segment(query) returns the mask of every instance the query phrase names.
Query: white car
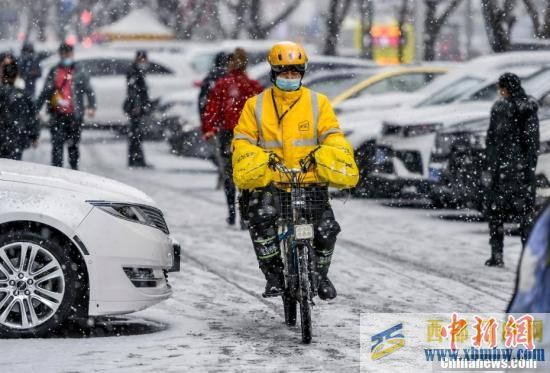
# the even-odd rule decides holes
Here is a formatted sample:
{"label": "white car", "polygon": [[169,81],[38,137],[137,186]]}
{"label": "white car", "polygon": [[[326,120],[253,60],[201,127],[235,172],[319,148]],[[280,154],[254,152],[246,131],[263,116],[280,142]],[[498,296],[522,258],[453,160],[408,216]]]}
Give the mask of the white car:
{"label": "white car", "polygon": [[[377,140],[379,157],[383,163],[392,162],[393,172],[388,173],[386,169],[377,176],[400,181],[406,184],[415,184],[419,181],[423,182],[427,181],[430,173],[429,166],[430,158],[435,146],[436,131],[476,120],[480,120],[489,117],[492,104],[497,97],[496,81],[503,71],[487,74],[488,79],[483,83],[446,106],[446,101],[429,99],[415,108],[400,112],[393,118],[384,122],[381,137]],[[513,67],[508,70],[516,73],[524,79],[523,86],[527,93],[533,96],[538,100],[542,100],[550,92],[550,69],[545,67],[537,68],[537,72],[524,76],[530,71],[530,67],[523,67],[519,69]]]}
{"label": "white car", "polygon": [[396,119],[407,119],[409,114],[407,110],[417,107],[427,100],[442,100],[448,102],[454,101],[489,79],[493,78],[495,73],[513,69],[517,71],[524,71],[524,76],[550,61],[550,52],[511,52],[479,57],[454,68],[450,72],[428,84],[423,88],[413,93],[385,94],[375,98],[368,97],[345,101],[336,107],[341,127],[349,133],[348,139],[356,149],[375,140],[376,135],[380,134],[383,120],[392,121]]}
{"label": "white car", "polygon": [[162,213],[151,199],[141,191],[112,180],[81,172],[12,160],[0,159],[0,337],[44,336],[59,326],[69,317],[83,317],[131,313],[151,306],[170,297],[173,292],[167,280],[167,272],[179,270],[180,247],[171,237]]}

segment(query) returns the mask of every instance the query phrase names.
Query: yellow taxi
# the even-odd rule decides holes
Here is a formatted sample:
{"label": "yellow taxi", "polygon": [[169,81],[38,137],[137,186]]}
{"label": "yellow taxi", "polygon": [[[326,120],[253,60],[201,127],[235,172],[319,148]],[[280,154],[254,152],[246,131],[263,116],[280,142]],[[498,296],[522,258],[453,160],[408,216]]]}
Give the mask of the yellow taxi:
{"label": "yellow taxi", "polygon": [[401,66],[386,69],[382,69],[371,75],[361,82],[344,91],[331,100],[332,105],[337,105],[350,98],[354,98],[366,95],[373,95],[394,92],[403,92],[408,93],[413,92],[423,87],[430,82],[436,77],[448,73],[449,67],[433,66]]}

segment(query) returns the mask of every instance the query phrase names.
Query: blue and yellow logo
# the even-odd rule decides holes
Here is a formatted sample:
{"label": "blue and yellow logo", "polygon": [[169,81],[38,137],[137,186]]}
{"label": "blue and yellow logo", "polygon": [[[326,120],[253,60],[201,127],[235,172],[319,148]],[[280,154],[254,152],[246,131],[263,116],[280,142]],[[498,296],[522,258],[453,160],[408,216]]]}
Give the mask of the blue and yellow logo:
{"label": "blue and yellow logo", "polygon": [[401,323],[371,337],[372,346],[371,349],[371,356],[372,360],[377,360],[390,354],[396,351],[401,348],[405,346],[405,339],[403,333],[402,335],[403,324]]}

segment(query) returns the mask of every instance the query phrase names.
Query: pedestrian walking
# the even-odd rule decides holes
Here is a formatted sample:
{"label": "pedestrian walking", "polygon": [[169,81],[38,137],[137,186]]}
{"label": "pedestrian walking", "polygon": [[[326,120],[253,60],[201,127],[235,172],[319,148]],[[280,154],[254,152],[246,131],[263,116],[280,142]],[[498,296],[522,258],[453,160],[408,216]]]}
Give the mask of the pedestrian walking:
{"label": "pedestrian walking", "polygon": [[146,72],[149,65],[146,51],[141,50],[136,52],[135,59],[127,74],[127,97],[124,103],[124,110],[130,119],[128,135],[128,167],[151,167],[146,163],[143,150],[142,143],[145,132],[145,127],[153,106],[149,96],[147,83],[145,77]]}
{"label": "pedestrian walking", "polygon": [[36,102],[37,111],[39,111],[43,104],[47,102],[50,115],[50,126],[52,146],[52,166],[63,167],[63,159],[64,144],[68,144],[69,162],[71,169],[78,169],[79,157],[79,146],[84,116],[94,117],[96,107],[95,94],[90,83],[89,75],[74,61],[74,50],[72,45],[63,42],[59,48],[60,62],[50,70],[47,76],[44,87]]}
{"label": "pedestrian walking", "polygon": [[236,189],[232,178],[231,145],[233,138],[233,130],[237,124],[245,103],[248,99],[262,92],[263,88],[258,81],[249,78],[246,74],[246,69],[248,61],[248,57],[244,49],[237,48],[229,58],[228,67],[228,73],[217,81],[208,96],[202,126],[204,136],[207,140],[216,136],[219,143],[219,150],[222,160],[222,166],[224,173],[224,187],[228,208],[228,215],[227,222],[230,226],[235,224],[236,216],[235,206],[236,202]]}
{"label": "pedestrian walking", "polygon": [[[198,98],[198,106],[199,116],[202,124],[208,96],[208,95],[213,88],[216,82],[227,73],[227,67],[229,56],[230,55],[224,52],[218,52],[215,57],[211,68],[208,74],[202,82]],[[212,160],[218,169],[218,180],[216,189],[222,189],[224,177],[223,164],[222,166],[223,161],[219,151],[219,145],[214,136],[211,141],[213,144],[213,156]]]}
{"label": "pedestrian walking", "polygon": [[18,68],[17,63],[13,62],[2,67],[2,86],[0,86],[0,158],[7,158],[17,160],[21,160],[24,149],[29,148],[32,144],[35,148],[38,144],[39,132],[39,124],[35,114],[34,104],[31,97],[22,89],[15,87],[15,82],[18,75]]}
{"label": "pedestrian walking", "polygon": [[511,73],[505,73],[499,78],[497,87],[501,97],[496,101],[491,110],[490,123],[486,141],[486,169],[484,173],[484,182],[487,189],[486,200],[487,207],[486,212],[489,223],[490,235],[491,257],[485,262],[486,266],[504,266],[503,255],[504,223],[508,221],[514,221],[520,224],[522,244],[525,244],[534,213],[536,186],[535,170],[537,162],[539,142],[539,123],[537,114],[538,106],[535,99],[527,95],[522,87],[519,77]]}
{"label": "pedestrian walking", "polygon": [[224,52],[218,52],[215,57],[211,68],[208,74],[203,80],[201,84],[198,100],[198,108],[201,122],[205,111],[208,95],[215,85],[216,82],[227,73],[227,66],[230,55]]}
{"label": "pedestrian walking", "polygon": [[28,95],[34,99],[35,95],[36,85],[36,81],[41,77],[42,73],[39,60],[35,53],[34,47],[32,43],[27,42],[23,45],[20,56],[18,60],[18,64],[21,76],[25,83],[25,91]]}

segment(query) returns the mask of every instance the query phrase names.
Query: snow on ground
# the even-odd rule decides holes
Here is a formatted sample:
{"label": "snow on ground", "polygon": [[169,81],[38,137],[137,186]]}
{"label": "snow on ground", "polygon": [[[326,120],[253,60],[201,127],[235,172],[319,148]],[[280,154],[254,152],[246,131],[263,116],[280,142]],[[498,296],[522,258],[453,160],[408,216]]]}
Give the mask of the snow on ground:
{"label": "snow on ground", "polygon": [[[330,275],[340,295],[333,301],[317,303],[313,313],[314,333],[313,343],[307,346],[300,344],[300,329],[285,327],[280,299],[265,300],[260,296],[265,281],[258,268],[247,232],[228,227],[225,222],[226,212],[223,193],[215,189],[216,171],[208,161],[173,157],[165,143],[146,143],[146,157],[155,169],[131,170],[126,167],[126,144],[120,141],[113,141],[107,133],[85,133],[81,151],[82,170],[112,178],[140,188],[154,198],[164,211],[173,236],[183,244],[182,271],[169,277],[175,293],[170,300],[148,309],[131,315],[98,322],[98,328],[87,330],[87,339],[75,332],[46,339],[0,340],[0,372],[14,372],[242,372],[255,371],[278,372],[348,372],[359,371],[359,315],[364,312],[474,312],[478,311],[497,312],[504,310],[512,292],[521,245],[517,236],[505,240],[505,269],[489,269],[483,265],[489,254],[487,224],[462,221],[451,211],[388,207],[376,200],[339,199],[332,201],[336,216],[342,227]],[[50,149],[46,134],[40,147],[25,154],[25,160],[49,163]]]}

